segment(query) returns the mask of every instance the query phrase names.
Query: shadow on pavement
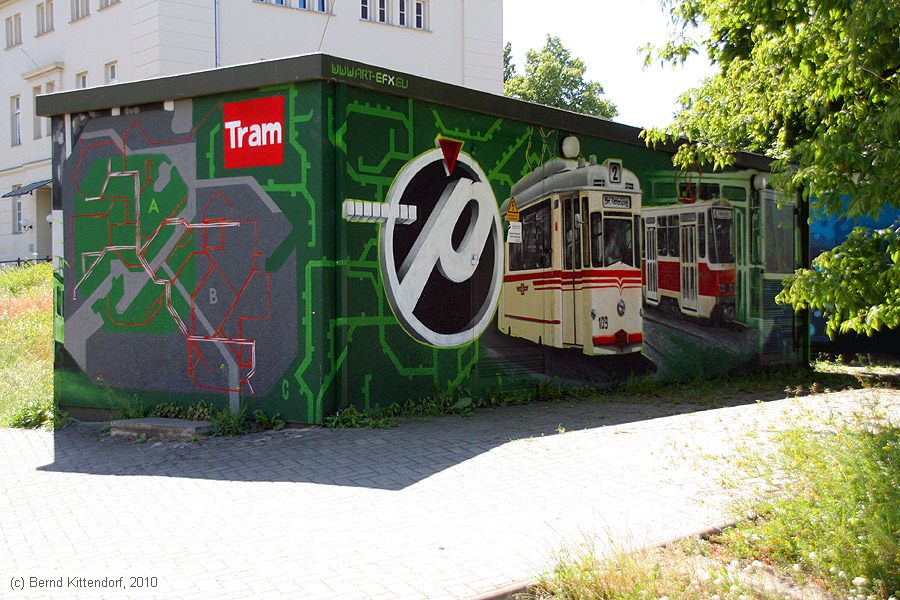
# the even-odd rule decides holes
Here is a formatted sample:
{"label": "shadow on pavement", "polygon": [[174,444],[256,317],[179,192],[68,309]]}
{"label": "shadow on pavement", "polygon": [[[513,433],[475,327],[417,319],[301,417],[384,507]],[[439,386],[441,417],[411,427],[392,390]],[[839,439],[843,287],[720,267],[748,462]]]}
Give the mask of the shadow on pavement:
{"label": "shadow on pavement", "polygon": [[[103,435],[101,423],[78,423],[55,433],[54,462],[39,470],[122,476],[162,476],[232,481],[302,482],[392,490],[400,490],[516,439],[556,435],[560,430],[571,431],[607,427],[703,410],[711,407],[694,404],[658,403],[629,403],[614,401],[564,401],[479,410],[473,417],[440,417],[423,421],[404,420],[399,428],[380,430],[365,429],[337,430],[314,428],[257,433],[235,438],[212,438],[194,442],[164,442],[153,440],[141,443]],[[735,404],[755,402],[757,397],[731,402]]]}

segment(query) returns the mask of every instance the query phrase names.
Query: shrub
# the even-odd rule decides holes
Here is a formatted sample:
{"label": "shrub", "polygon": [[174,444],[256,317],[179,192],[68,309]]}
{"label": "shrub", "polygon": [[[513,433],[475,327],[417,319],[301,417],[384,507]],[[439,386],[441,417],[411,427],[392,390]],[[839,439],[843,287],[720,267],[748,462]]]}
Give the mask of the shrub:
{"label": "shrub", "polygon": [[246,434],[248,430],[246,408],[242,408],[238,413],[233,414],[228,407],[212,414],[210,420],[212,427],[212,432],[214,436],[228,437]]}

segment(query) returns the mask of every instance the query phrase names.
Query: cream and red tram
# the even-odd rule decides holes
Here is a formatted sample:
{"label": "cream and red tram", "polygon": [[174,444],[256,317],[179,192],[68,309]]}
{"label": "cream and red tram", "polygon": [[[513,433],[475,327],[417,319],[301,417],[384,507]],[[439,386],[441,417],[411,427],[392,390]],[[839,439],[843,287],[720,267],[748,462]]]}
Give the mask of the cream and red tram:
{"label": "cream and red tram", "polygon": [[[521,225],[514,225],[504,245],[505,272],[497,325],[503,333],[557,348],[579,348],[587,355],[616,355],[641,351],[642,339],[640,254],[637,242],[640,230],[641,192],[637,176],[622,167],[621,161],[610,160],[598,165],[592,156],[590,162],[557,159],[546,163],[520,180],[511,190]],[[515,219],[509,198],[501,208],[501,215]]]}
{"label": "cream and red tram", "polygon": [[717,199],[665,206],[643,208],[643,219],[645,300],[648,305],[666,307],[683,314],[717,322],[730,322],[734,319],[735,301],[734,210],[727,200]]}

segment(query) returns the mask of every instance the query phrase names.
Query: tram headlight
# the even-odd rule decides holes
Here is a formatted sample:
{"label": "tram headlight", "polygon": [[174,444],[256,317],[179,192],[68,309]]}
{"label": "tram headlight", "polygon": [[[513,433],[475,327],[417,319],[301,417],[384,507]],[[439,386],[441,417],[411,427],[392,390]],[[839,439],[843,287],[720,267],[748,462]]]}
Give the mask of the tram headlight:
{"label": "tram headlight", "polygon": [[617,312],[620,317],[624,316],[626,309],[626,305],[623,299],[620,299],[617,305]]}

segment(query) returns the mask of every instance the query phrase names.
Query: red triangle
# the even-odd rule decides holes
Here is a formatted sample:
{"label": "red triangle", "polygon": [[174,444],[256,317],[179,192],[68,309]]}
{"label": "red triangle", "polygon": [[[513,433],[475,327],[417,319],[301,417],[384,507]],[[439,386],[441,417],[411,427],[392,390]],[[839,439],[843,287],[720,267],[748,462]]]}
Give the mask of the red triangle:
{"label": "red triangle", "polygon": [[438,143],[444,157],[445,168],[448,175],[452,174],[455,168],[456,163],[463,144],[462,142],[445,138],[438,138]]}

